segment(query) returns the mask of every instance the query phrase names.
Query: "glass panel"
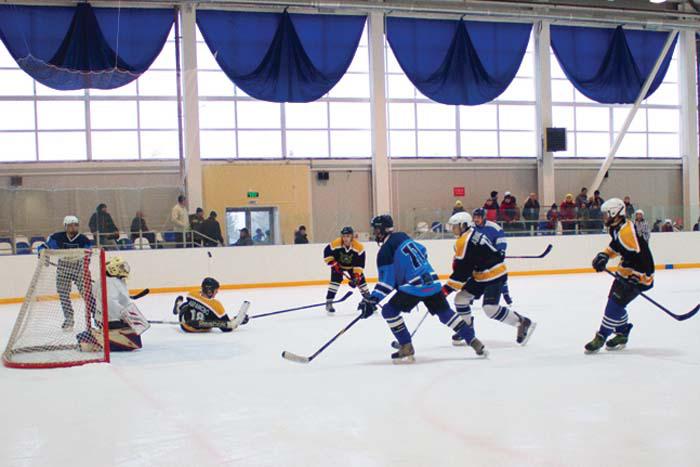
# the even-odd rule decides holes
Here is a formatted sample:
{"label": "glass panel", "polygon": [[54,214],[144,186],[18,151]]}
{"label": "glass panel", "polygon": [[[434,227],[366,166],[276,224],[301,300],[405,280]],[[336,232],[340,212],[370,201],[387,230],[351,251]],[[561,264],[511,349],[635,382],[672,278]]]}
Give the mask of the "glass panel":
{"label": "glass panel", "polygon": [[323,129],[328,128],[328,110],[326,102],[315,102],[311,103],[289,103],[285,104],[286,128],[303,129]]}
{"label": "glass panel", "polygon": [[231,129],[235,128],[235,105],[233,101],[200,101],[199,106],[200,128],[205,129]]}
{"label": "glass panel", "polygon": [[176,52],[175,43],[172,41],[167,41],[157,58],[149,68],[151,70],[163,69],[170,70],[174,70],[176,67]]}
{"label": "glass panel", "polygon": [[675,133],[679,131],[680,121],[680,109],[648,109],[648,119],[649,131],[654,132],[671,132]]}
{"label": "glass panel", "polygon": [[38,121],[38,125],[39,129],[85,129],[85,103],[82,101],[40,101],[37,103]]}
{"label": "glass panel", "polygon": [[118,159],[139,159],[138,140],[138,136],[136,131],[114,131],[108,132],[94,131],[91,133],[92,155],[93,160]]}
{"label": "glass panel", "polygon": [[[612,108],[613,112],[613,123],[615,132],[619,132],[621,129],[631,109],[631,106],[620,107],[619,105]],[[646,110],[639,108],[637,111],[628,131],[633,132],[645,132],[647,124]]]}
{"label": "glass panel", "polygon": [[418,157],[456,157],[456,133],[453,131],[418,131]]}
{"label": "glass panel", "polygon": [[7,49],[2,41],[0,41],[0,67],[7,68],[17,68],[18,66],[16,62]]}
{"label": "glass panel", "polygon": [[593,157],[602,158],[606,157],[610,149],[611,145],[609,133],[576,133],[577,157]]}
{"label": "glass panel", "polygon": [[530,78],[515,78],[507,88],[497,99],[499,101],[530,101],[534,102],[535,98],[534,79]]}
{"label": "glass panel", "polygon": [[553,127],[563,127],[572,130],[574,129],[574,108],[566,106],[552,106]]}
{"label": "glass panel", "polygon": [[677,158],[681,156],[679,136],[678,134],[657,134],[651,133],[648,135],[649,147],[649,157],[658,158],[662,157]]}
{"label": "glass panel", "polygon": [[272,240],[271,235],[272,215],[270,211],[258,211],[254,210],[250,212],[251,218],[251,226],[250,230],[253,241],[257,244],[271,244]]}
{"label": "glass panel", "polygon": [[498,157],[498,132],[494,131],[461,131],[461,156],[466,157]]}
{"label": "glass panel", "polygon": [[137,86],[136,81],[132,81],[132,82],[128,84],[115,89],[108,90],[94,89],[88,89],[89,96],[94,97],[124,96],[137,96]]}
{"label": "glass panel", "polygon": [[38,136],[39,146],[39,160],[46,161],[71,160],[86,160],[87,157],[85,132],[39,132]]}
{"label": "glass panel", "polygon": [[177,131],[141,131],[141,159],[166,159],[179,158],[179,150],[178,135]]}
{"label": "glass panel", "polygon": [[137,105],[136,101],[91,101],[90,106],[91,129],[137,129]]}
{"label": "glass panel", "polygon": [[237,103],[237,116],[239,128],[249,128],[272,129],[280,128],[281,124],[280,119],[280,113],[281,111],[280,104],[257,101],[242,101]]}
{"label": "glass panel", "polygon": [[290,131],[286,131],[286,144],[288,157],[312,158],[313,157],[329,157],[328,138],[328,133],[326,130],[322,131]]}
{"label": "glass panel", "polygon": [[226,215],[226,228],[228,240],[228,244],[232,245],[237,242],[240,237],[240,229],[245,228],[246,226],[245,217],[245,212],[237,211],[232,212],[227,210]]}
{"label": "glass panel", "polygon": [[[624,137],[616,154],[616,157],[620,157],[643,158],[647,157],[647,146],[646,133],[627,133]],[[617,133],[615,135],[617,138]]]}
{"label": "glass panel", "polygon": [[149,70],[138,79],[139,94],[142,96],[168,96],[172,97],[177,95],[177,90],[176,73],[173,71],[157,71]]}
{"label": "glass panel", "polygon": [[535,157],[537,154],[535,132],[515,132],[501,131],[499,135],[500,141],[500,157]]}
{"label": "glass panel", "polygon": [[552,79],[551,83],[552,99],[553,102],[557,102],[570,103],[574,102],[574,88],[572,84],[567,80]]}
{"label": "glass panel", "polygon": [[472,106],[460,106],[459,111],[460,129],[478,130],[495,130],[498,128],[497,117],[497,105],[484,104],[486,105]]}
{"label": "glass panel", "polygon": [[197,68],[201,70],[220,70],[221,68],[216,61],[213,55],[207,45],[203,42],[199,42],[197,45]]}
{"label": "glass panel", "polygon": [[499,105],[499,117],[500,129],[515,130],[534,130],[536,118],[534,106],[511,105]]}
{"label": "glass panel", "polygon": [[11,133],[6,133],[0,132],[0,161],[4,162],[17,161],[36,161],[36,148],[35,135],[33,132]]}
{"label": "glass panel", "polygon": [[358,47],[354,57],[349,68],[348,67],[348,72],[358,72],[367,73],[369,70],[369,56],[367,47]]}
{"label": "glass panel", "polygon": [[239,145],[239,157],[244,158],[282,158],[281,131],[238,131]]}
{"label": "glass panel", "polygon": [[34,103],[31,101],[2,101],[0,104],[0,131],[5,130],[35,130],[34,111]]}
{"label": "glass panel", "polygon": [[356,157],[360,158],[371,157],[371,135],[370,131],[331,131],[331,157]]}
{"label": "glass panel", "polygon": [[389,127],[393,129],[415,129],[415,109],[413,103],[388,103],[388,115]]}
{"label": "glass panel", "polygon": [[416,142],[415,140],[416,136],[414,131],[389,131],[389,145],[390,157],[416,157]]}
{"label": "glass panel", "polygon": [[36,94],[40,96],[59,96],[63,97],[72,96],[84,96],[86,91],[82,89],[65,91],[63,90],[56,90],[48,87],[36,81]]}
{"label": "glass panel", "polygon": [[[34,94],[33,79],[23,71],[19,70],[0,70],[0,95],[13,96],[31,96]],[[2,48],[1,43],[0,48]]]}
{"label": "glass panel", "polygon": [[449,129],[454,130],[456,125],[456,110],[455,106],[451,106],[434,103],[419,103],[416,110],[417,114],[418,129]]}
{"label": "glass panel", "polygon": [[609,131],[610,125],[610,113],[608,107],[582,107],[580,106],[576,108],[576,131]]}
{"label": "glass panel", "polygon": [[673,106],[679,105],[679,89],[678,84],[672,83],[662,83],[652,96],[643,102],[643,103],[657,105],[675,105]]}
{"label": "glass panel", "polygon": [[412,99],[416,97],[415,88],[408,78],[402,74],[396,75],[387,75],[387,91],[388,97],[393,99],[402,98]]}
{"label": "glass panel", "polygon": [[386,53],[387,73],[391,73],[402,74],[404,73],[399,64],[391,48],[386,43]]}
{"label": "glass panel", "polygon": [[337,84],[333,87],[329,93],[329,97],[342,98],[370,98],[369,79],[369,74],[358,74],[346,73]]}
{"label": "glass panel", "polygon": [[198,90],[200,96],[230,97],[234,95],[234,85],[222,71],[198,71]]}
{"label": "glass panel", "polygon": [[236,135],[235,131],[200,131],[200,149],[202,158],[219,159],[231,159],[236,157],[236,149],[235,145],[236,139]]}
{"label": "glass panel", "polygon": [[177,118],[177,101],[139,101],[140,111],[140,127],[143,129],[178,129]]}
{"label": "glass panel", "polygon": [[369,103],[358,103],[330,102],[330,126],[334,129],[361,129],[370,128],[371,115]]}

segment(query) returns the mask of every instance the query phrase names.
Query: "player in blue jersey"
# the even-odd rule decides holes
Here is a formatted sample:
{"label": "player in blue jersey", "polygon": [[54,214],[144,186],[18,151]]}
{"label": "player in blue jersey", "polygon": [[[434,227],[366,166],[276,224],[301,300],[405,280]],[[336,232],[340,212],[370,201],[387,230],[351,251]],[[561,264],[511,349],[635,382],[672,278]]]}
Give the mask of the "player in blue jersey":
{"label": "player in blue jersey", "polygon": [[[474,229],[488,238],[492,244],[504,259],[506,254],[507,244],[504,231],[497,223],[487,220],[484,208],[478,208],[473,210],[472,214]],[[511,305],[513,301],[510,295],[507,280],[503,284],[501,292],[507,305]]]}
{"label": "player in blue jersey", "polygon": [[[57,266],[56,287],[64,316],[64,322],[62,326],[63,330],[71,330],[74,325],[74,313],[70,296],[72,285],[74,282],[80,293],[86,300],[88,310],[92,313],[96,309],[94,297],[90,293],[86,294],[83,282],[83,263],[65,259],[59,259]],[[39,255],[44,248],[54,249],[91,249],[91,242],[87,237],[79,233],[79,219],[75,216],[69,215],[64,218],[64,230],[51,234],[44,245],[38,246]]]}
{"label": "player in blue jersey", "polygon": [[382,314],[399,344],[399,350],[391,355],[393,363],[411,363],[415,361],[411,337],[401,316],[401,312],[410,312],[418,303],[423,302],[431,314],[437,316],[441,322],[451,328],[474,349],[478,356],[487,356],[485,347],[475,336],[474,329],[451,309],[441,290],[441,284],[437,275],[428,261],[426,248],[402,232],[394,232],[393,219],[388,215],[381,215],[373,218],[371,223],[377,243],[381,245],[377,258],[377,266],[379,274],[378,283],[369,297],[364,298],[358,307],[364,319],[371,316],[377,308],[379,302],[396,289],[395,295],[382,307]]}

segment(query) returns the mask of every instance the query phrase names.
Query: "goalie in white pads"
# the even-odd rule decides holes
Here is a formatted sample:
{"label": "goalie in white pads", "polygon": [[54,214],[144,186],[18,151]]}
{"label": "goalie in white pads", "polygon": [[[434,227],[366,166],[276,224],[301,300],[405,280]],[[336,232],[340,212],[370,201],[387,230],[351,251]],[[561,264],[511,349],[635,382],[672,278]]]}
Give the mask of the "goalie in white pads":
{"label": "goalie in white pads", "polygon": [[[130,297],[126,282],[130,273],[130,266],[122,257],[112,257],[105,264],[107,296],[107,317],[109,329],[109,339],[110,351],[132,351],[142,348],[141,335],[151,326],[146,319],[140,312],[134,301]],[[95,347],[99,345],[95,337],[103,332],[98,329],[93,329],[89,331],[83,331],[76,336],[81,348],[86,351],[93,351]],[[93,287],[93,292],[96,299],[96,311],[95,318],[98,323],[102,323],[102,292],[100,283],[96,282]]]}
{"label": "goalie in white pads", "polygon": [[219,282],[211,277],[207,277],[203,280],[200,291],[190,293],[182,304],[183,297],[177,297],[172,313],[178,314],[181,329],[186,332],[207,332],[214,328],[218,328],[223,332],[229,332],[235,330],[239,325],[248,323],[247,308],[248,302],[244,302],[240,312],[234,319],[230,319],[220,301],[215,298],[220,288]]}

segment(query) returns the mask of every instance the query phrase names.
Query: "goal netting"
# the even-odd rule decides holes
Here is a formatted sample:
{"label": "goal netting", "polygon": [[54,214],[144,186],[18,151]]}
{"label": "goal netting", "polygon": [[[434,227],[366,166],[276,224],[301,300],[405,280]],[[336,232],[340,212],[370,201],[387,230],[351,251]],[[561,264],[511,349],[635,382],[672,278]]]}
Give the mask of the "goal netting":
{"label": "goal netting", "polygon": [[[44,248],[40,255],[37,266],[3,356],[5,366],[23,368],[46,368],[72,366],[88,363],[109,361],[108,328],[102,321],[103,314],[95,311],[105,309],[106,295],[95,291],[106,291],[104,250],[94,249],[49,250]],[[97,307],[98,300],[103,306]]]}

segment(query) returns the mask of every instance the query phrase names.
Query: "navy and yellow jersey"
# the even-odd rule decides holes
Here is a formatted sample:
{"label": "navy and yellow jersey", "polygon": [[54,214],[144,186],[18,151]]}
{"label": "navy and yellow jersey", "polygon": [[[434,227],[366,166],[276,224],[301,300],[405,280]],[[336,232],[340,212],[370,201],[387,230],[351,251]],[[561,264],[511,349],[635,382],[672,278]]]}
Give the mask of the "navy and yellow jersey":
{"label": "navy and yellow jersey", "polygon": [[621,255],[621,260],[616,273],[625,279],[633,275],[639,278],[640,284],[651,287],[653,284],[655,268],[653,258],[647,242],[644,238],[642,233],[637,231],[634,223],[630,220],[626,220],[624,223],[614,227],[610,227],[609,232],[612,238],[610,243],[605,252],[611,259]]}
{"label": "navy and yellow jersey", "polygon": [[[207,332],[212,327],[210,323],[216,323],[221,322],[223,326],[229,319],[222,304],[218,300],[206,298],[199,291],[189,293],[185,302],[179,308],[179,319],[182,329],[188,332]],[[209,325],[205,327],[201,327],[196,324],[199,322],[207,322]]]}
{"label": "navy and yellow jersey", "polygon": [[364,246],[354,238],[349,248],[343,246],[342,237],[338,237],[327,245],[324,250],[324,260],[328,265],[334,261],[338,263],[342,269],[355,274],[363,274],[365,265],[365,255]]}
{"label": "navy and yellow jersey", "polygon": [[378,282],[371,295],[380,301],[395,289],[414,296],[424,297],[434,295],[440,291],[441,285],[437,275],[428,261],[427,249],[421,244],[415,241],[403,232],[392,233],[386,238],[377,255]]}
{"label": "navy and yellow jersey", "polygon": [[91,246],[91,242],[85,235],[78,233],[73,237],[69,237],[65,231],[60,231],[50,235],[45,243],[38,247],[39,253],[43,248],[56,249],[89,249]]}
{"label": "navy and yellow jersey", "polygon": [[507,274],[507,269],[502,256],[497,247],[493,245],[487,236],[471,228],[458,238],[455,244],[455,254],[453,264],[453,271],[445,285],[454,290],[461,290],[468,280],[472,279],[477,282],[490,282]]}

